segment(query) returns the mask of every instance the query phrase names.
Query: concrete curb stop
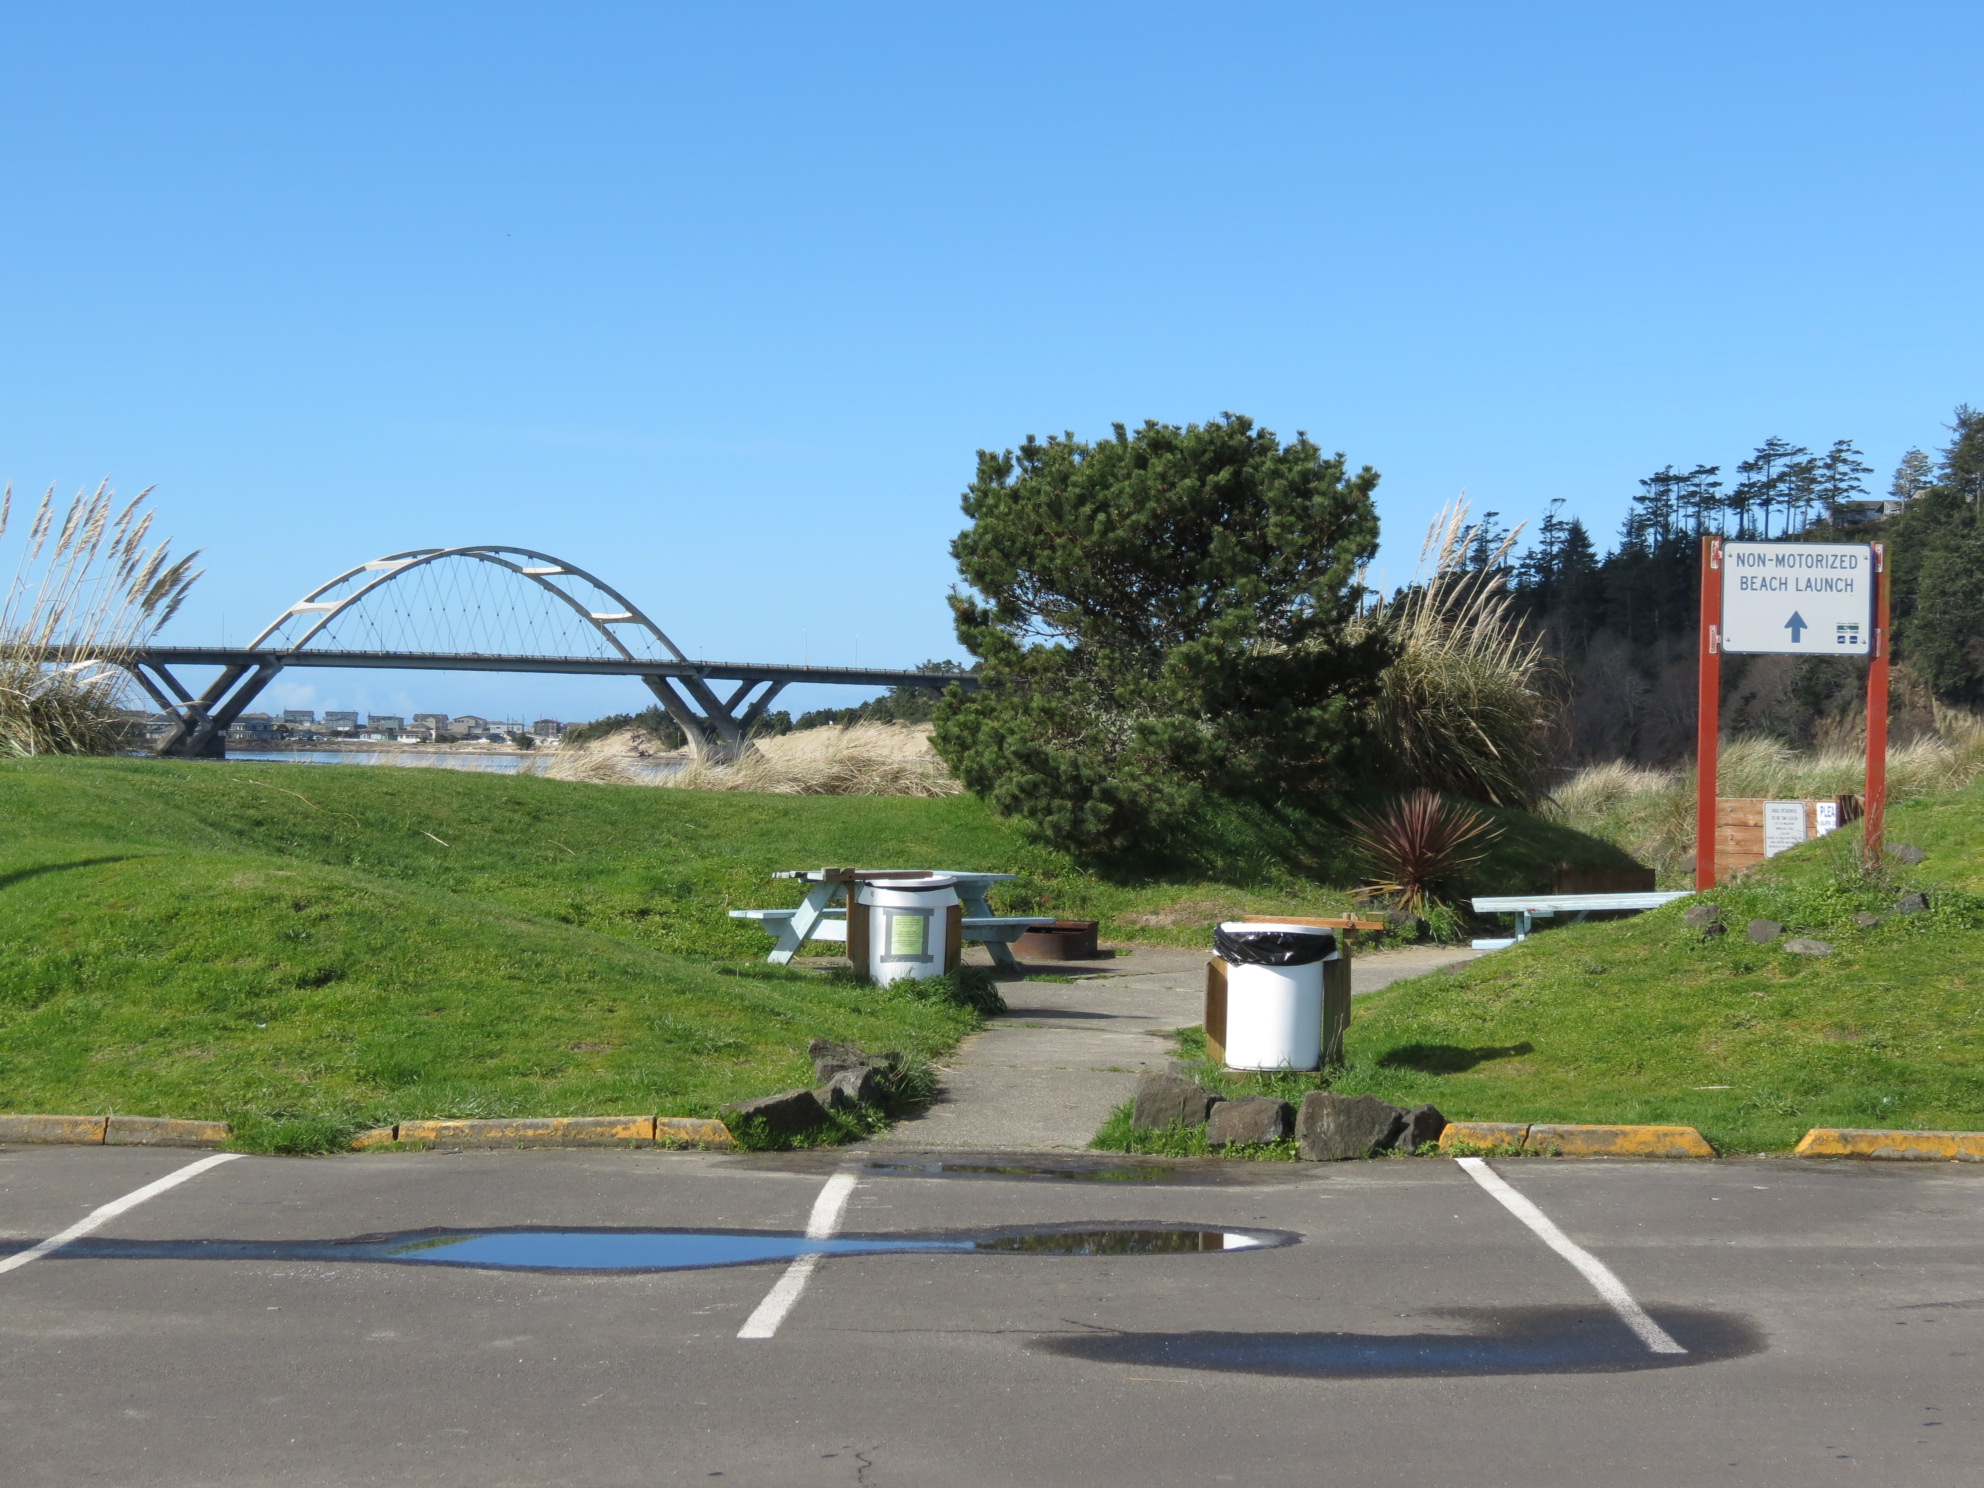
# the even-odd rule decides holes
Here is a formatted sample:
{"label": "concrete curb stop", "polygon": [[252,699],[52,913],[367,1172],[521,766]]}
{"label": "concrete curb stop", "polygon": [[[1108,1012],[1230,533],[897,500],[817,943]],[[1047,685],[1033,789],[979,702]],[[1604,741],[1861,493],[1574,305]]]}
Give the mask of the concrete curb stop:
{"label": "concrete curb stop", "polygon": [[461,1148],[539,1148],[672,1146],[726,1148],[736,1145],[728,1127],[718,1120],[683,1117],[560,1117],[546,1118],[412,1120],[364,1132],[352,1141],[352,1150],[374,1150],[395,1145],[446,1146]]}
{"label": "concrete curb stop", "polygon": [[231,1126],[222,1122],[124,1116],[0,1115],[0,1144],[41,1145],[50,1144],[211,1148],[220,1146],[232,1138]]}
{"label": "concrete curb stop", "polygon": [[1655,1125],[1594,1125],[1452,1122],[1443,1129],[1439,1144],[1444,1151],[1459,1146],[1518,1149],[1525,1152],[1556,1156],[1697,1159],[1717,1157],[1715,1150],[1694,1127]]}
{"label": "concrete curb stop", "polygon": [[1808,1158],[1851,1158],[1897,1161],[1955,1161],[1984,1162],[1984,1132],[1962,1132],[1817,1128],[1809,1130],[1793,1151],[1794,1156]]}

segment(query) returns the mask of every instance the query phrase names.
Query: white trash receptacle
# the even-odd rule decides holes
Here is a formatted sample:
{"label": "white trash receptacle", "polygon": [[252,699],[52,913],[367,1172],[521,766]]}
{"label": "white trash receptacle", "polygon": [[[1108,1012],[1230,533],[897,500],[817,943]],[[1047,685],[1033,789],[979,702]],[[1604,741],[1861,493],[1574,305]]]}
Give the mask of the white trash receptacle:
{"label": "white trash receptacle", "polygon": [[1325,928],[1292,924],[1225,922],[1215,928],[1215,951],[1226,964],[1225,1054],[1227,1068],[1257,1070],[1316,1070],[1321,1061],[1324,962],[1339,956],[1334,933]]}
{"label": "white trash receptacle", "polygon": [[859,901],[869,914],[869,951],[867,972],[876,983],[886,984],[902,978],[925,979],[944,974],[950,957],[951,909],[959,904],[954,877],[934,876],[927,878],[878,881],[865,884],[859,889]]}

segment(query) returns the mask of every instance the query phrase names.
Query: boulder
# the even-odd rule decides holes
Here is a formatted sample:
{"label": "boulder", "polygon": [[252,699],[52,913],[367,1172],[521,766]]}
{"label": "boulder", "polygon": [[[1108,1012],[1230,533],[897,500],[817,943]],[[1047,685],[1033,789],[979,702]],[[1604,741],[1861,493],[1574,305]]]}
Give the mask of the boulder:
{"label": "boulder", "polygon": [[1448,1123],[1435,1106],[1423,1104],[1407,1111],[1402,1130],[1395,1136],[1391,1145],[1397,1151],[1413,1153],[1423,1146],[1432,1146],[1437,1144]]}
{"label": "boulder", "polygon": [[1785,928],[1781,923],[1761,918],[1753,918],[1747,924],[1747,938],[1751,943],[1764,944],[1771,942],[1783,934]]}
{"label": "boulder", "polygon": [[813,1063],[816,1082],[822,1085],[829,1084],[840,1074],[848,1070],[865,1068],[886,1069],[896,1062],[895,1056],[870,1054],[853,1045],[817,1038],[809,1044],[808,1053]]}
{"label": "boulder", "polygon": [[1853,923],[1862,930],[1871,930],[1879,926],[1883,921],[1883,916],[1866,912],[1860,912],[1853,915]]}
{"label": "boulder", "polygon": [[886,1092],[881,1068],[872,1065],[842,1070],[829,1081],[826,1088],[834,1092],[837,1100],[853,1106],[878,1106],[884,1103]]}
{"label": "boulder", "polygon": [[1375,1151],[1389,1146],[1403,1130],[1409,1113],[1369,1095],[1350,1097],[1329,1091],[1312,1091],[1304,1097],[1296,1120],[1300,1159],[1307,1161],[1335,1161],[1365,1158]]}
{"label": "boulder", "polygon": [[1910,892],[1902,895],[1897,899],[1893,907],[1893,912],[1899,914],[1911,914],[1925,912],[1930,908],[1927,894],[1922,892]]}
{"label": "boulder", "polygon": [[1292,1123],[1292,1109],[1288,1103],[1271,1097],[1258,1096],[1221,1101],[1213,1107],[1208,1123],[1206,1140],[1209,1147],[1221,1147],[1238,1143],[1262,1143],[1282,1140],[1290,1134]]}
{"label": "boulder", "polygon": [[721,1109],[731,1118],[727,1124],[734,1126],[741,1121],[757,1120],[772,1134],[779,1136],[797,1136],[812,1129],[826,1118],[826,1109],[812,1090],[798,1089],[726,1106]]}
{"label": "boulder", "polygon": [[1711,904],[1700,904],[1689,907],[1683,914],[1684,924],[1695,929],[1705,929],[1720,923],[1722,914],[1721,907]]}
{"label": "boulder", "polygon": [[1179,1124],[1193,1126],[1205,1124],[1213,1107],[1222,1099],[1191,1080],[1168,1074],[1148,1073],[1140,1079],[1134,1098],[1132,1126],[1136,1130],[1160,1130]]}
{"label": "boulder", "polygon": [[1909,844],[1897,844],[1888,848],[1888,852],[1903,864],[1911,867],[1920,865],[1927,858],[1927,853],[1919,847]]}
{"label": "boulder", "polygon": [[1792,954],[1811,956],[1824,956],[1832,954],[1835,948],[1831,943],[1816,939],[1801,937],[1795,937],[1784,941],[1782,948]]}

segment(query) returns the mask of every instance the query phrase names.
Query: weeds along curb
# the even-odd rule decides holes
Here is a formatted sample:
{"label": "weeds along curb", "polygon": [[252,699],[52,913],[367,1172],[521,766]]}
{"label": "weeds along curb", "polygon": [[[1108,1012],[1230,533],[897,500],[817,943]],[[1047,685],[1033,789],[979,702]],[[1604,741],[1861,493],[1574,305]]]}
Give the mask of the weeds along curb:
{"label": "weeds along curb", "polygon": [[1955,1161],[1984,1162],[1984,1132],[1957,1132],[1818,1128],[1810,1130],[1794,1149],[1793,1156],[1809,1158],[1851,1158],[1897,1161]]}
{"label": "weeds along curb", "polygon": [[119,1116],[0,1115],[0,1144],[42,1145],[47,1144],[209,1148],[222,1146],[233,1135],[228,1123],[160,1118]]}
{"label": "weeds along curb", "polygon": [[453,1148],[685,1147],[730,1148],[737,1144],[724,1122],[709,1119],[657,1117],[561,1117],[551,1118],[413,1120],[365,1132],[352,1141],[353,1150],[446,1146]]}
{"label": "weeds along curb", "polygon": [[1700,1159],[1717,1157],[1715,1150],[1694,1127],[1649,1125],[1581,1125],[1473,1122],[1451,1122],[1443,1130],[1439,1144],[1442,1151],[1458,1149],[1519,1152],[1548,1156]]}

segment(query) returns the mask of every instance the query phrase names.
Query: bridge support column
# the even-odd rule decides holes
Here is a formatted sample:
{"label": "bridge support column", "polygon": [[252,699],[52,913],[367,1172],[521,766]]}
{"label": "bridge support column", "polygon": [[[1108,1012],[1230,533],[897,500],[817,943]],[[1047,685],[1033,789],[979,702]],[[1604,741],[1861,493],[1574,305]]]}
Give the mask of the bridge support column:
{"label": "bridge support column", "polygon": [[[671,719],[682,729],[694,758],[711,763],[732,763],[751,747],[750,730],[785,684],[777,681],[761,683],[748,681],[739,686],[728,700],[720,700],[704,679],[692,676],[673,679],[655,673],[641,676]],[[675,685],[678,680],[690,696],[685,698]],[[746,704],[747,699],[761,685],[764,690]],[[746,705],[741,715],[737,710],[741,703]]]}
{"label": "bridge support column", "polygon": [[168,700],[140,668],[132,668],[143,687],[175,717],[175,723],[153,752],[160,757],[222,759],[228,730],[240,714],[282,669],[282,661],[272,658],[253,667],[229,665],[198,698],[192,698],[170,673],[159,667],[160,676],[179,697],[176,705]]}

